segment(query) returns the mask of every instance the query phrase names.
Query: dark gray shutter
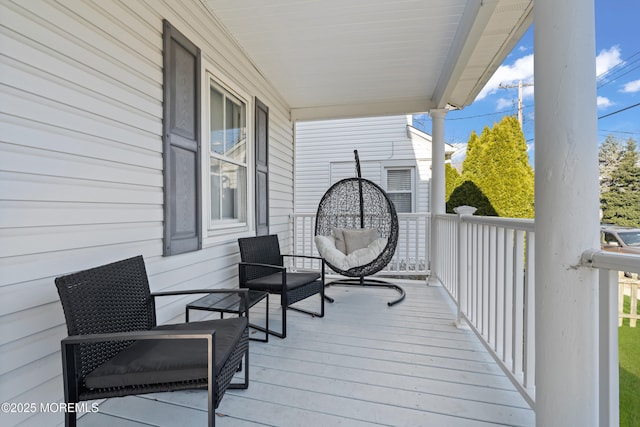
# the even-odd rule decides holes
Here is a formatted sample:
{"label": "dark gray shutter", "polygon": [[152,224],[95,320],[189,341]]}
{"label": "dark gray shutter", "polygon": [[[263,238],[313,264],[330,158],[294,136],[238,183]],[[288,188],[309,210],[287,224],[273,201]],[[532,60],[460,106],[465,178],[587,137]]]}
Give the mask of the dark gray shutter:
{"label": "dark gray shutter", "polygon": [[268,107],[256,98],[255,101],[255,184],[256,204],[256,232],[258,236],[269,234],[269,213],[268,192],[269,188],[268,183],[269,179],[268,158],[268,128],[269,116]]}
{"label": "dark gray shutter", "polygon": [[167,256],[201,249],[200,150],[200,50],[165,20],[163,36],[164,96],[163,134],[164,177],[164,255]]}

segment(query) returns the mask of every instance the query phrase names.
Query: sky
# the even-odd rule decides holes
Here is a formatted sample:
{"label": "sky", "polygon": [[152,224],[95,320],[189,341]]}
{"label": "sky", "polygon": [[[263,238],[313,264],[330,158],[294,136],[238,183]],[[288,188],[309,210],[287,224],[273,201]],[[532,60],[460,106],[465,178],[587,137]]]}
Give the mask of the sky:
{"label": "sky", "polygon": [[[598,121],[598,138],[601,143],[609,134],[624,141],[632,137],[640,146],[640,104],[640,65],[640,0],[595,0],[596,32],[596,58]],[[534,133],[534,86],[525,86],[533,83],[533,26],[525,34],[477,97],[473,104],[461,110],[450,111],[445,118],[445,141],[462,148],[453,158],[453,163],[459,165],[464,157],[464,146],[473,130],[479,135],[485,126],[491,127],[507,115],[517,116],[518,88],[501,88],[500,86],[517,86],[519,81],[523,81],[523,130],[530,152],[530,161],[533,165]],[[427,115],[414,116],[414,125],[431,135],[431,121]]]}

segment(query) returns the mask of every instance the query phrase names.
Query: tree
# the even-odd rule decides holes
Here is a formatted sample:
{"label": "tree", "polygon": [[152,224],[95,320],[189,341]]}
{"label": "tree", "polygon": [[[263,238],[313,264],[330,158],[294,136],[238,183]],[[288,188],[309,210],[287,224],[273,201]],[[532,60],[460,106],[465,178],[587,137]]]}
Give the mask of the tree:
{"label": "tree", "polygon": [[498,215],[488,198],[474,182],[470,181],[464,181],[457,187],[453,191],[446,205],[446,211],[453,214],[456,207],[465,205],[474,207],[477,209],[475,213],[476,215],[485,216],[498,216]]}
{"label": "tree", "polygon": [[619,140],[610,135],[608,135],[599,150],[599,165],[600,187],[601,194],[610,190],[613,172],[618,169],[621,160],[624,153],[624,150]]}
{"label": "tree", "polygon": [[[472,182],[488,201],[492,211],[498,216],[520,218],[534,218],[534,173],[528,161],[527,146],[519,124],[515,117],[509,116],[503,118],[500,123],[494,125],[490,130],[487,126],[479,137],[473,131],[470,137],[467,148],[467,154],[463,164],[462,176],[460,182]],[[456,200],[450,200],[449,207],[454,208],[454,204],[463,204],[474,205],[471,201],[464,199],[464,194],[472,194],[467,191],[456,194]]]}
{"label": "tree", "polygon": [[640,165],[639,161],[640,157],[634,140],[630,138],[627,142],[617,168],[611,172],[611,179],[607,190],[601,192],[601,203],[603,215],[602,222],[611,223],[622,226],[640,227]]}
{"label": "tree", "polygon": [[458,170],[449,163],[445,163],[445,201],[448,201],[451,194],[454,190],[460,183],[461,176]]}

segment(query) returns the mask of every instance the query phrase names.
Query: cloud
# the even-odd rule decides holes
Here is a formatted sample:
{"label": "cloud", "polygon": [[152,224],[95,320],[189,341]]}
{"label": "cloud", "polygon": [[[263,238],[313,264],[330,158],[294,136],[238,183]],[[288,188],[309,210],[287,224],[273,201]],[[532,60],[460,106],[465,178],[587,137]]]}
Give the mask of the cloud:
{"label": "cloud", "polygon": [[604,49],[599,52],[596,58],[596,75],[599,79],[603,78],[605,73],[606,73],[613,68],[623,63],[623,61],[620,57],[621,52],[619,46],[613,46],[609,49]]}
{"label": "cloud", "polygon": [[625,93],[631,93],[640,92],[640,79],[638,80],[637,80],[626,83],[621,91]]}
{"label": "cloud", "polygon": [[[521,80],[526,83],[533,81],[533,75],[534,67],[533,54],[529,54],[518,59],[511,65],[501,65],[496,71],[491,78],[480,92],[476,99],[476,101],[483,99],[489,95],[496,93],[498,91],[500,84],[510,85],[517,84],[517,82]],[[523,96],[532,94],[534,90],[530,89]]]}
{"label": "cloud", "polygon": [[[506,85],[517,85],[520,80],[524,83],[533,83],[534,65],[534,54],[529,54],[517,59],[510,65],[501,65],[477,96],[475,101],[481,100],[498,92],[501,84]],[[599,52],[596,58],[596,74],[599,79],[606,79],[606,73],[613,68],[625,63],[621,58],[621,49],[616,45],[608,49],[604,49]],[[640,79],[626,84],[622,91],[625,92],[640,92]],[[497,101],[497,110],[510,107],[513,102],[506,98],[502,98]],[[598,97],[598,108],[605,108],[614,104],[608,98]],[[534,92],[534,86],[525,86],[523,89],[523,98],[528,98],[533,96]]]}
{"label": "cloud", "polygon": [[613,102],[608,99],[608,98],[600,96],[597,96],[597,107],[603,109],[611,106],[614,105]]}
{"label": "cloud", "polygon": [[515,101],[514,99],[500,98],[497,102],[496,110],[503,110],[508,108],[515,107]]}

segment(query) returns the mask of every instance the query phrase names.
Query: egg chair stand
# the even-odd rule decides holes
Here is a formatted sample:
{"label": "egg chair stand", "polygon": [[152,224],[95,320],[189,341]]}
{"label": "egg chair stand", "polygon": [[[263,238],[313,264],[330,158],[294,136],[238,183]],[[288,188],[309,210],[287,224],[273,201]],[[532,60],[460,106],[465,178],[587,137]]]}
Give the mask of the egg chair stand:
{"label": "egg chair stand", "polygon": [[[339,285],[340,286],[378,287],[394,289],[399,293],[399,297],[386,304],[392,306],[402,301],[405,297],[405,291],[398,285],[382,280],[368,277],[385,268],[393,257],[397,245],[399,224],[395,206],[383,189],[372,181],[362,178],[361,173],[358,152],[354,150],[357,177],[344,179],[337,182],[329,188],[320,201],[316,216],[315,233],[318,250],[325,263],[335,272],[347,277],[327,283],[326,287]],[[362,265],[348,265],[346,269],[324,256],[317,244],[317,236],[332,236],[336,229],[350,231],[375,230],[379,239],[380,252]],[[333,299],[325,294],[327,300],[333,303]]]}

